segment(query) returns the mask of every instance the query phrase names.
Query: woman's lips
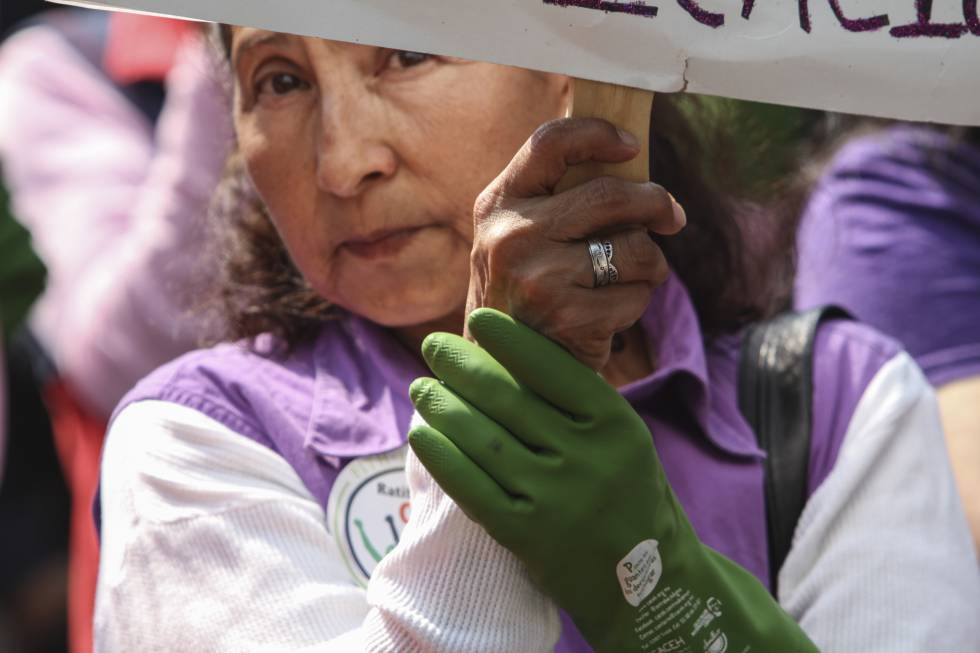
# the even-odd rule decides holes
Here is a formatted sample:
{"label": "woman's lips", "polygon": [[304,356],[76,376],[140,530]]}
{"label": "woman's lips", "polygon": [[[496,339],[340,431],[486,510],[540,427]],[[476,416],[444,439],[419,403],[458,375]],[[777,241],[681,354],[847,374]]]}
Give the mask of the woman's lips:
{"label": "woman's lips", "polygon": [[375,259],[392,256],[398,253],[407,246],[413,236],[426,227],[422,226],[407,228],[381,231],[372,233],[367,236],[349,239],[343,243],[343,247],[353,255],[365,259]]}

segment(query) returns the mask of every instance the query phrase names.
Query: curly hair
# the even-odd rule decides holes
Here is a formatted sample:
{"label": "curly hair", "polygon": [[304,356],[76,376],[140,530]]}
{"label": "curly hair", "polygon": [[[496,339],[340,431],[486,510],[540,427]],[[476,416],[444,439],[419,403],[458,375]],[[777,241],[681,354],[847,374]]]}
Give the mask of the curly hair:
{"label": "curly hair", "polygon": [[[734,147],[722,119],[710,115],[703,102],[694,97],[658,95],[651,116],[651,168],[653,180],[667,188],[684,207],[688,218],[687,226],[679,235],[657,239],[670,265],[688,289],[706,338],[732,332],[747,324],[770,316],[788,305],[793,276],[795,226],[805,192],[793,181],[766,188],[764,200],[747,191],[740,171],[751,165],[750,156]],[[227,339],[251,339],[270,332],[290,348],[313,336],[333,312],[330,302],[316,294],[293,264],[262,202],[251,188],[240,155],[232,154],[217,196],[222,274],[216,289]],[[221,25],[213,35],[227,60],[230,49],[230,27]]]}
{"label": "curly hair", "polygon": [[219,340],[253,339],[262,333],[270,333],[290,348],[315,335],[325,319],[331,317],[331,304],[312,289],[293,263],[261,200],[256,195],[245,171],[241,156],[236,152],[230,156],[223,180],[219,185],[213,203],[212,214],[215,219],[214,249],[219,262],[218,281],[213,287],[212,303],[224,332],[216,334]]}

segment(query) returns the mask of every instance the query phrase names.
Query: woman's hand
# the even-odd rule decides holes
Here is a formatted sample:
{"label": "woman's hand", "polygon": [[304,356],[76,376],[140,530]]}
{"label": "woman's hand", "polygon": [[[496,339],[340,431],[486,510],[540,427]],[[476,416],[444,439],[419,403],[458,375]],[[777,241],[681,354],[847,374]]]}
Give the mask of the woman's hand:
{"label": "woman's hand", "polygon": [[[674,234],[687,222],[683,210],[663,188],[653,183],[634,183],[604,176],[555,195],[554,190],[570,166],[589,161],[622,162],[632,159],[640,151],[634,137],[599,119],[561,119],[544,124],[529,139],[506,168],[477,199],[474,211],[474,241],[471,258],[471,275],[467,314],[480,307],[498,308],[560,344],[591,369],[600,370],[608,360],[613,336],[633,325],[643,315],[653,290],[664,281],[669,271],[663,253],[648,233]],[[594,288],[593,268],[586,241],[591,237],[612,242],[619,282],[600,288]]]}
{"label": "woman's hand", "polygon": [[434,333],[423,342],[423,356],[438,379],[417,379],[411,387],[412,400],[427,425],[414,428],[408,438],[415,453],[446,493],[496,540],[523,561],[535,583],[568,612],[596,651],[624,653],[665,650],[712,651],[788,651],[810,653],[817,651],[796,624],[777,605],[765,587],[747,571],[701,544],[667,482],[645,422],[615,390],[557,345],[498,311],[481,309],[471,314],[467,323],[479,346],[452,334]]}

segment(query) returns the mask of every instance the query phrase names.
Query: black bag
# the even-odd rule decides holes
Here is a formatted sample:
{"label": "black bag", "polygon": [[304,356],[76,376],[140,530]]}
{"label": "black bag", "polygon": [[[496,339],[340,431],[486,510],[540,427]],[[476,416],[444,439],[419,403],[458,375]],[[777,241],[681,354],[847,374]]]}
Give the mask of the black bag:
{"label": "black bag", "polygon": [[830,306],[799,313],[790,312],[750,327],[743,340],[739,364],[738,395],[740,410],[756,435],[760,448],[767,453],[765,465],[765,500],[771,592],[776,595],[778,574],[790,549],[795,528],[807,500],[807,485],[811,435],[813,346],[817,330],[822,321],[834,318],[850,318],[841,308]]}

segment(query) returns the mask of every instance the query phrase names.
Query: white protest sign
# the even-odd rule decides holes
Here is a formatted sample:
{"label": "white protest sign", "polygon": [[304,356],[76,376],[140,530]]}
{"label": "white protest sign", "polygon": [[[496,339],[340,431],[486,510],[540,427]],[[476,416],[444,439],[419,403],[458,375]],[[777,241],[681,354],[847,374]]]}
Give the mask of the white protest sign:
{"label": "white protest sign", "polygon": [[980,21],[976,0],[436,0],[95,0],[70,3],[106,9],[125,9],[225,23],[520,66],[664,92],[684,91],[878,116],[980,126]]}

